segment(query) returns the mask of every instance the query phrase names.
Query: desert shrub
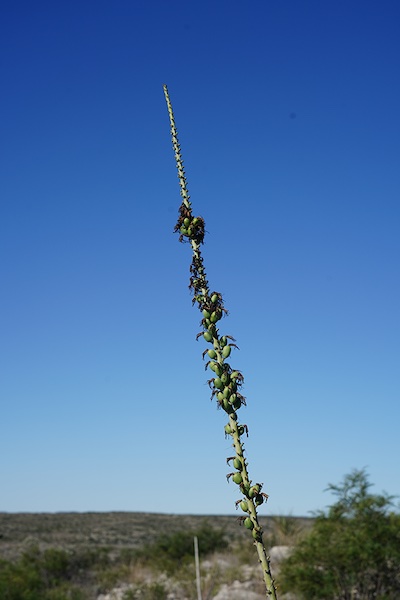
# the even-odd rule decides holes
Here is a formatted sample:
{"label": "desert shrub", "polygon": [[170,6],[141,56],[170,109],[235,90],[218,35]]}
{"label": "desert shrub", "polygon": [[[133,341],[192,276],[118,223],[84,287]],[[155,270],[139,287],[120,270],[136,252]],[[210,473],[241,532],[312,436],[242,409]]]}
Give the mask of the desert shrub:
{"label": "desert shrub", "polygon": [[96,573],[102,573],[104,567],[109,561],[107,552],[103,549],[75,552],[52,548],[41,551],[37,546],[32,546],[22,554],[17,562],[0,561],[0,600],[84,600],[89,597],[85,590],[96,578]]}
{"label": "desert shrub", "polygon": [[159,582],[155,582],[148,584],[144,584],[140,586],[133,590],[127,590],[123,596],[123,600],[166,600],[168,596],[168,593],[163,584]]}
{"label": "desert shrub", "polygon": [[290,557],[283,563],[280,577],[284,590],[295,592],[299,597],[310,600],[397,600],[400,596],[400,515],[391,510],[393,498],[385,494],[375,496],[369,492],[370,485],[365,470],[360,470],[346,476],[340,485],[330,485],[328,489],[334,493],[338,499],[326,512],[318,512],[312,532],[299,543]]}
{"label": "desert shrub", "polygon": [[4,600],[38,600],[40,597],[40,593],[43,589],[43,583],[40,574],[35,568],[27,568],[19,564],[15,565],[7,561],[0,561],[0,598]]}
{"label": "desert shrub", "polygon": [[213,552],[226,548],[227,544],[224,533],[221,529],[216,529],[206,523],[196,530],[183,530],[168,534],[164,534],[158,537],[153,543],[145,545],[142,549],[134,553],[134,557],[135,561],[143,562],[172,574],[177,569],[187,562],[193,560],[194,548],[193,540],[196,535],[198,539],[199,553],[203,558]]}

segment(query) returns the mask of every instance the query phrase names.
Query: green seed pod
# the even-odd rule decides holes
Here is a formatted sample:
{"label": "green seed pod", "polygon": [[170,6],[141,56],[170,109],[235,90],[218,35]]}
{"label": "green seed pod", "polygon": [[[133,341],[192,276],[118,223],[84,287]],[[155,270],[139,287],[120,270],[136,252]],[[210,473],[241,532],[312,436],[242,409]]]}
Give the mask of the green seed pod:
{"label": "green seed pod", "polygon": [[212,323],[216,323],[217,321],[221,319],[222,314],[221,311],[213,311],[211,314],[210,319]]}
{"label": "green seed pod", "polygon": [[233,405],[235,401],[236,401],[237,397],[236,393],[230,393],[230,401]]}
{"label": "green seed pod", "polygon": [[232,430],[230,424],[228,423],[224,428],[225,434],[229,435],[232,434]]}
{"label": "green seed pod", "polygon": [[223,401],[222,405],[225,411],[229,414],[233,412],[233,410],[232,406],[231,406],[226,398],[224,398]]}
{"label": "green seed pod", "polygon": [[257,494],[254,499],[254,504],[255,502],[256,506],[260,506],[264,502],[264,498],[261,494]]}
{"label": "green seed pod", "polygon": [[210,313],[207,309],[203,309],[202,313],[203,315],[206,319],[210,319]]}
{"label": "green seed pod", "polygon": [[238,426],[238,432],[239,436],[242,436],[243,435],[245,431],[243,426]]}
{"label": "green seed pod", "polygon": [[211,297],[211,301],[212,303],[216,303],[218,299],[218,295],[214,293]]}
{"label": "green seed pod", "polygon": [[222,336],[220,340],[220,344],[223,348],[224,345],[225,347],[227,343],[227,339],[226,336]]}
{"label": "green seed pod", "polygon": [[249,494],[248,494],[250,498],[253,498],[259,494],[261,488],[260,487],[258,484],[256,484],[249,489]]}
{"label": "green seed pod", "polygon": [[187,230],[187,235],[190,237],[192,234],[192,229],[190,226]]}
{"label": "green seed pod", "polygon": [[181,226],[180,229],[180,233],[184,235],[187,235],[187,229],[183,226]]}
{"label": "green seed pod", "polygon": [[217,399],[221,402],[223,402],[224,398],[224,396],[222,392],[218,392],[217,397]]}
{"label": "green seed pod", "polygon": [[235,459],[233,461],[233,465],[236,469],[240,470],[244,467],[243,466],[241,459],[239,457],[235,457]]}
{"label": "green seed pod", "polygon": [[192,225],[194,226],[197,225],[197,224],[199,220],[196,216],[192,221]]}
{"label": "green seed pod", "polygon": [[210,331],[205,331],[203,335],[204,339],[208,342],[211,342],[213,338],[213,337]]}
{"label": "green seed pod", "polygon": [[228,373],[224,372],[223,374],[222,372],[221,379],[224,384],[225,384],[229,383],[230,377]]}
{"label": "green seed pod", "polygon": [[248,516],[244,521],[244,525],[247,529],[252,530],[254,527],[254,525],[252,521]]}
{"label": "green seed pod", "polygon": [[222,354],[224,358],[228,358],[231,353],[231,346],[227,345],[223,348],[222,353]]}
{"label": "green seed pod", "polygon": [[219,364],[215,362],[210,362],[210,369],[215,372],[217,376],[220,376],[222,372],[222,370]]}
{"label": "green seed pod", "polygon": [[232,396],[236,396],[236,394],[233,394],[230,399],[230,401],[235,410],[241,409],[240,408],[242,403],[241,402],[240,398],[236,397],[234,401],[232,401]]}
{"label": "green seed pod", "polygon": [[243,512],[248,512],[248,503],[244,500],[243,499],[240,503],[240,508],[241,508]]}
{"label": "green seed pod", "polygon": [[229,398],[230,394],[230,390],[229,387],[225,387],[223,392],[224,396],[224,398]]}
{"label": "green seed pod", "polygon": [[232,481],[233,479],[234,483],[238,484],[238,485],[242,483],[242,477],[240,473],[238,472],[232,476]]}
{"label": "green seed pod", "polygon": [[214,386],[218,389],[222,389],[223,385],[223,384],[220,378],[215,378],[214,381]]}
{"label": "green seed pod", "polygon": [[183,222],[185,227],[187,228],[188,227],[190,223],[190,219],[186,217],[184,220],[184,222]]}
{"label": "green seed pod", "polygon": [[233,371],[231,374],[231,378],[235,380],[238,378],[239,374],[239,372],[237,371]]}
{"label": "green seed pod", "polygon": [[210,350],[209,349],[207,353],[209,357],[209,358],[214,359],[215,359],[217,355],[215,351],[216,350],[211,349]]}

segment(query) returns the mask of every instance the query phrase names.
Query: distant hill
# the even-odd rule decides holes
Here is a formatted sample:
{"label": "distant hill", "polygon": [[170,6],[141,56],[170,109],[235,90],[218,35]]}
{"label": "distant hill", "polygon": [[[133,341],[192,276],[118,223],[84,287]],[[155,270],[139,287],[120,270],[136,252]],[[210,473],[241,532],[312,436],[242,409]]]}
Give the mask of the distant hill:
{"label": "distant hill", "polygon": [[[230,540],[244,538],[248,538],[248,531],[239,525],[238,518],[242,515],[240,510],[237,515],[218,515],[212,516],[161,514],[128,512],[46,513],[0,513],[0,558],[13,559],[30,546],[35,545],[42,549],[51,548],[70,549],[80,547],[106,547],[110,549],[135,548],[152,541],[160,534],[183,530],[195,530],[205,522],[214,527],[223,529]],[[309,528],[314,520],[304,517],[261,517],[260,522],[266,534],[265,541],[270,540],[272,545],[279,541],[278,537],[284,535],[285,523],[289,522],[291,528]]]}

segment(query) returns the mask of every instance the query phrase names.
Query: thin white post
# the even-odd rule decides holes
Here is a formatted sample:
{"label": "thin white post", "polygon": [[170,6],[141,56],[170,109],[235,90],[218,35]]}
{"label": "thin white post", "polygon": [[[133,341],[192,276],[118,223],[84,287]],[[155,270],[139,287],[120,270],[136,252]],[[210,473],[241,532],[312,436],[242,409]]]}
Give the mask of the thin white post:
{"label": "thin white post", "polygon": [[194,536],[194,546],[195,562],[196,574],[197,596],[198,600],[202,600],[201,589],[200,570],[199,559],[198,540],[197,536]]}

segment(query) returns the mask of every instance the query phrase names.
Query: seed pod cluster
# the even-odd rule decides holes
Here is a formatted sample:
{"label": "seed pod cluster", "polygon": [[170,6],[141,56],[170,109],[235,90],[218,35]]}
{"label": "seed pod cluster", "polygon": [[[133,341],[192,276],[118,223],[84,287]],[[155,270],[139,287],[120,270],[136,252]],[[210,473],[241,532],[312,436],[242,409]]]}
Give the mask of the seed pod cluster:
{"label": "seed pod cluster", "polygon": [[[245,497],[241,502],[241,507],[244,512],[251,513],[251,504],[254,508],[264,502],[264,497],[261,493],[261,484],[252,485],[248,478],[246,462],[244,458],[242,444],[240,440],[241,436],[248,433],[247,426],[238,423],[237,411],[246,403],[244,397],[240,391],[244,381],[242,373],[238,370],[234,370],[226,360],[231,356],[232,348],[237,348],[234,338],[228,335],[220,335],[217,324],[227,312],[224,306],[222,294],[215,291],[210,293],[200,250],[200,246],[204,241],[205,222],[201,217],[192,217],[191,206],[185,197],[180,207],[178,220],[175,227],[175,231],[180,233],[180,241],[191,241],[193,249],[193,255],[190,270],[191,275],[189,286],[193,293],[193,303],[197,303],[202,316],[201,323],[203,330],[198,334],[197,339],[202,336],[205,341],[212,346],[204,351],[203,356],[207,355],[209,360],[206,365],[215,375],[208,382],[212,391],[212,398],[216,397],[219,408],[225,411],[229,417],[229,422],[225,427],[225,434],[232,437],[237,450],[237,455],[228,460],[233,460],[233,465],[236,471],[228,474],[227,479],[231,479],[238,486]],[[255,524],[248,516],[244,523],[247,529],[254,530]]]}
{"label": "seed pod cluster", "polygon": [[203,243],[205,232],[205,224],[202,217],[192,217],[191,210],[182,203],[179,210],[179,217],[174,229],[175,233],[179,231],[180,235],[179,240],[182,242],[186,241],[190,242],[192,240],[198,245]]}
{"label": "seed pod cluster", "polygon": [[[194,250],[190,271],[191,275],[189,287],[193,292],[193,303],[197,303],[201,316],[202,331],[198,334],[197,339],[201,336],[211,346],[203,352],[203,357],[207,355],[209,360],[206,365],[213,373],[213,377],[208,382],[212,391],[212,398],[216,397],[219,408],[225,411],[229,417],[229,421],[224,427],[225,434],[232,437],[238,454],[227,460],[232,460],[235,471],[227,475],[227,480],[231,479],[240,489],[244,497],[240,502],[240,508],[249,515],[255,514],[256,507],[263,503],[265,495],[261,493],[261,484],[251,485],[247,472],[247,464],[243,455],[243,447],[240,439],[244,434],[248,434],[247,426],[238,422],[237,412],[246,402],[240,391],[244,381],[244,377],[240,371],[232,368],[226,360],[231,356],[232,348],[237,348],[234,338],[228,335],[220,335],[217,324],[227,311],[224,306],[222,294],[214,291],[210,293],[199,246],[204,242],[204,220],[200,217],[192,218],[191,207],[182,202],[179,212],[179,217],[175,228],[180,234],[180,241],[191,240]],[[246,528],[254,532],[262,531],[257,522],[249,516],[243,521]]]}

